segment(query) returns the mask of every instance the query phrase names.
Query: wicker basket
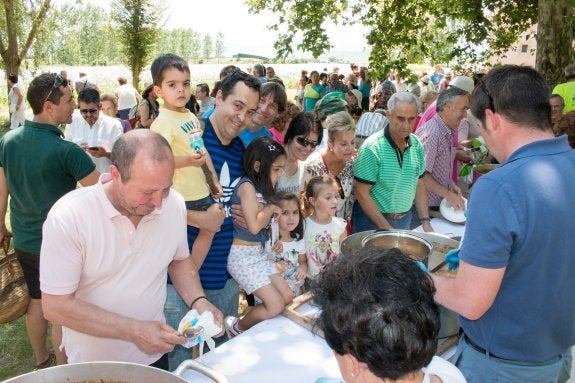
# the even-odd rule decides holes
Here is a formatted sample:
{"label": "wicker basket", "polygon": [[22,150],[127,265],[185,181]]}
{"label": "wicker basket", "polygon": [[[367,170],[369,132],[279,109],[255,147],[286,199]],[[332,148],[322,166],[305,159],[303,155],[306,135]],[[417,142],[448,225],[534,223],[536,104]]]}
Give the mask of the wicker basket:
{"label": "wicker basket", "polygon": [[27,286],[24,278],[22,268],[14,252],[10,253],[9,248],[10,239],[3,242],[3,248],[5,256],[0,259],[0,323],[7,323],[17,319],[26,313],[30,298],[28,292]]}

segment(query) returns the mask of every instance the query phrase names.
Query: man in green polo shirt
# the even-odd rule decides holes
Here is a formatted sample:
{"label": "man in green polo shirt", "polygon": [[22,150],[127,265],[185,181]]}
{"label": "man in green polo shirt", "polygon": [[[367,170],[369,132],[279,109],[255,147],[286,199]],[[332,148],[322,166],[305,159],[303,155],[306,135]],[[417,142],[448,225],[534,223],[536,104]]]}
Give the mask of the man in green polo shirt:
{"label": "man in green polo shirt", "polygon": [[0,140],[0,244],[11,235],[5,224],[8,200],[10,194],[10,212],[11,224],[14,240],[14,249],[22,266],[31,299],[26,315],[26,328],[34,354],[36,368],[45,368],[53,364],[56,355],[58,363],[65,363],[65,354],[58,351],[60,336],[59,326],[53,326],[52,337],[54,353],[49,352],[46,344],[48,323],[43,316],[39,283],[39,257],[42,238],[42,226],[51,207],[62,196],[75,188],[78,182],[85,186],[93,184],[98,180],[99,174],[95,169],[95,165],[82,148],[75,144],[64,140],[59,125],[70,123],[76,104],[67,80],[55,73],[44,73],[33,79],[28,89],[27,99],[34,113],[33,120],[26,120],[23,127],[6,133]]}
{"label": "man in green polo shirt", "polygon": [[409,92],[400,92],[392,95],[388,102],[386,114],[389,122],[389,126],[375,133],[366,139],[360,148],[354,164],[355,192],[356,200],[352,214],[352,228],[353,232],[377,229],[410,229],[411,217],[411,208],[414,202],[425,231],[433,231],[429,221],[427,195],[423,181],[425,167],[423,146],[418,138],[411,132],[419,107],[419,99]]}

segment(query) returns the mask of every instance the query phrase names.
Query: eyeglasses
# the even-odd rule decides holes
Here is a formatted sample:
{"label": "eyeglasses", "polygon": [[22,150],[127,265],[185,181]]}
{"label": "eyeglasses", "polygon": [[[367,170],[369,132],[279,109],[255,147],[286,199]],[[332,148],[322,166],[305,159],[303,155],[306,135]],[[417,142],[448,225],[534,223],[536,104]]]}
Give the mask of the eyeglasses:
{"label": "eyeglasses", "polygon": [[67,80],[62,77],[61,75],[57,74],[56,73],[54,80],[54,82],[52,86],[50,91],[44,101],[44,102],[48,101],[50,97],[51,97],[54,91],[55,90],[59,88],[60,86],[67,85]]}
{"label": "eyeglasses", "polygon": [[98,109],[80,109],[80,113],[86,115],[92,115],[97,113],[98,111]]}
{"label": "eyeglasses", "polygon": [[295,138],[295,139],[298,144],[305,147],[309,146],[313,149],[315,149],[319,144],[319,142],[317,141],[313,141],[309,140],[304,137],[300,136],[299,136]]}
{"label": "eyeglasses", "polygon": [[489,109],[493,112],[495,112],[494,100],[488,91],[486,86],[483,80],[479,80],[479,87],[488,98],[489,100]]}

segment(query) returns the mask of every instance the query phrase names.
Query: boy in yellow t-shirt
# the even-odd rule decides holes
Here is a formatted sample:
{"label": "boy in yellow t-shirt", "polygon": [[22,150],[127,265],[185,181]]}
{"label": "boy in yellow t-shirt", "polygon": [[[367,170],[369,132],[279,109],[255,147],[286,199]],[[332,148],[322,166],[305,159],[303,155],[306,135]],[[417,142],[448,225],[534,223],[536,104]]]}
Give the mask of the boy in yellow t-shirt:
{"label": "boy in yellow t-shirt", "polygon": [[[158,132],[168,141],[173,151],[175,162],[175,170],[172,187],[184,197],[187,209],[205,211],[214,203],[211,197],[218,198],[222,195],[222,189],[216,174],[211,158],[201,142],[201,133],[200,124],[196,116],[189,111],[185,106],[191,96],[190,81],[190,72],[187,62],[182,58],[173,54],[165,54],[156,58],[152,64],[151,69],[155,93],[164,100],[158,116],[151,125],[151,130]],[[192,246],[191,253],[199,269],[210,248],[214,233],[201,229]]]}

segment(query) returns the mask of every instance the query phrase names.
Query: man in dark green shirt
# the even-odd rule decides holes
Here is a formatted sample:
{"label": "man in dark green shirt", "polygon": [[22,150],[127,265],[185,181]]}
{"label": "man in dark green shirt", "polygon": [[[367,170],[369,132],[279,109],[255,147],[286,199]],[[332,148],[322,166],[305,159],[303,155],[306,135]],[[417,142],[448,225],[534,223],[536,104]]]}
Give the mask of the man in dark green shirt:
{"label": "man in dark green shirt", "polygon": [[[66,79],[55,73],[44,73],[33,79],[28,89],[27,99],[34,113],[33,120],[26,120],[23,127],[9,132],[0,139],[0,244],[11,234],[5,224],[8,200],[10,194],[10,218],[14,241],[14,249],[22,266],[31,299],[26,316],[26,327],[35,358],[36,368],[45,368],[53,364],[54,356],[46,347],[48,322],[44,319],[41,303],[41,294],[39,286],[39,257],[42,238],[42,226],[51,207],[62,196],[76,187],[78,181],[84,186],[93,184],[98,181],[99,174],[95,169],[95,165],[82,148],[75,144],[64,140],[59,125],[70,123],[76,105]],[[52,337],[53,347],[59,363],[65,363],[65,354],[58,351],[61,337],[59,326],[53,326]]]}

